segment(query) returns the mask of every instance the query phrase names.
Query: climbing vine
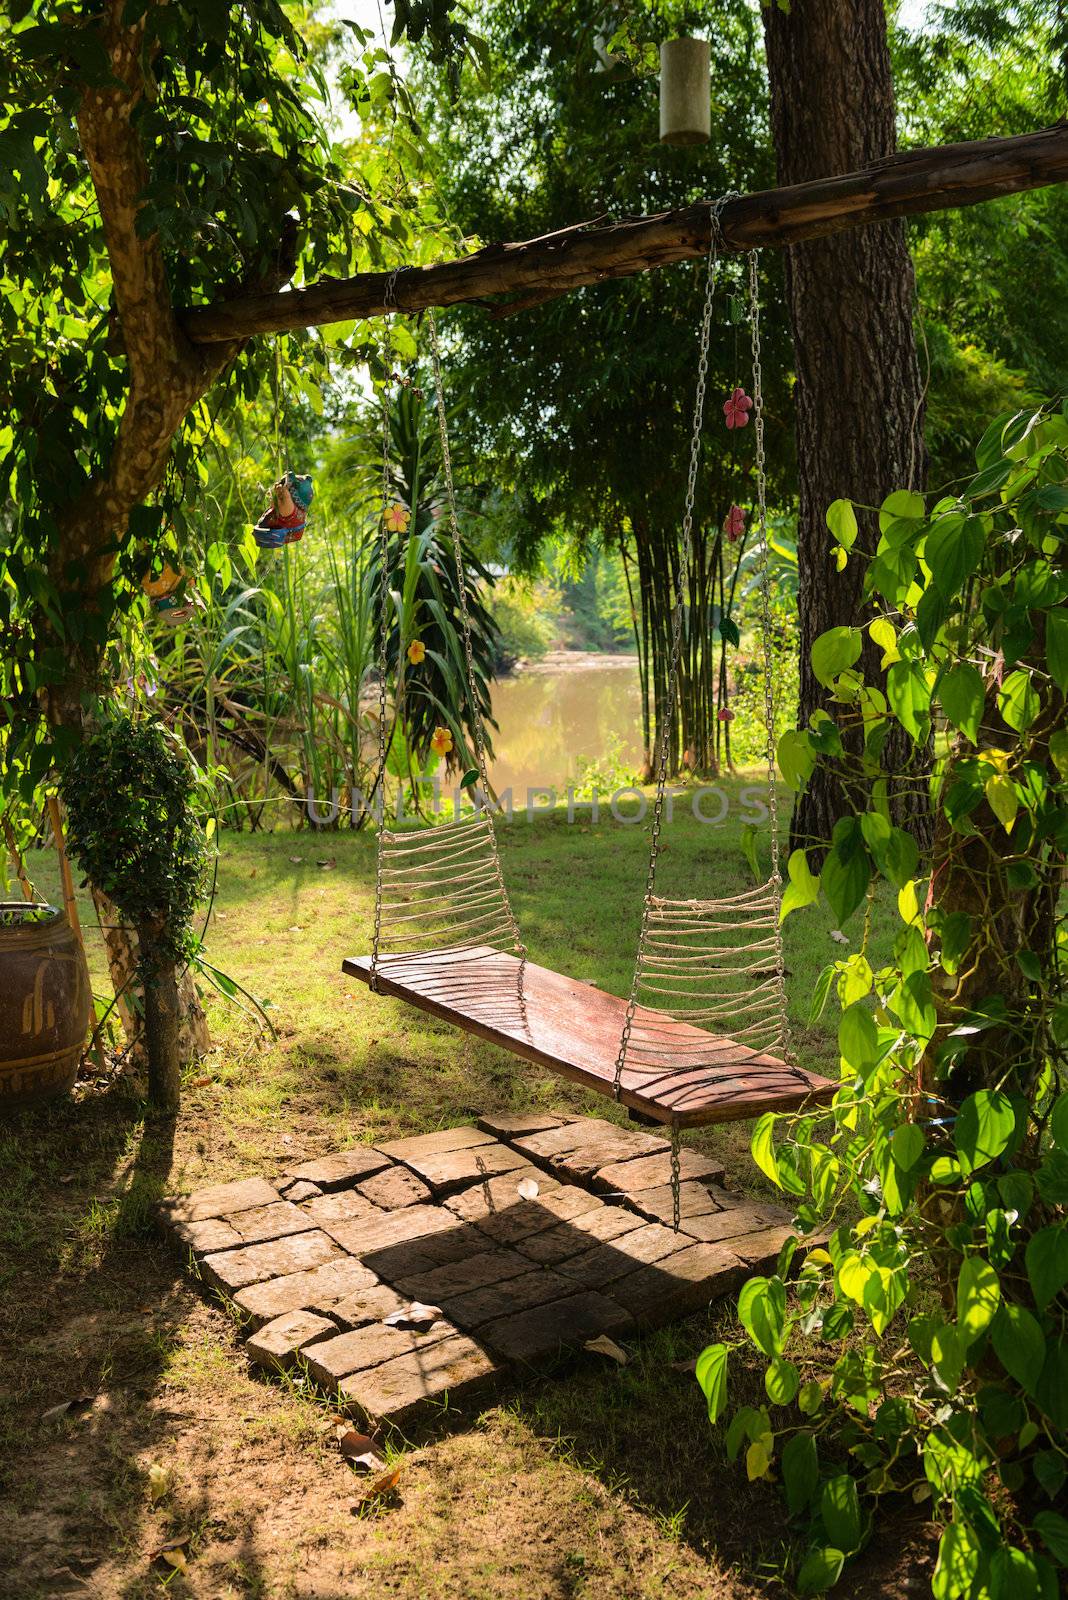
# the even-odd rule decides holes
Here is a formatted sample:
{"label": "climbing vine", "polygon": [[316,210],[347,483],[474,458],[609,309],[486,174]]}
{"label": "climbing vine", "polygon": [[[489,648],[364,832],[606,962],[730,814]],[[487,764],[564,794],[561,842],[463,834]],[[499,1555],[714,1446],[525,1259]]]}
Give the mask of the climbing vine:
{"label": "climbing vine", "polygon": [[[797,1236],[782,1251],[775,1274],[747,1281],[737,1306],[746,1341],[764,1358],[767,1405],[737,1408],[726,1429],[729,1454],[744,1457],[749,1477],[779,1480],[803,1550],[796,1582],[804,1595],[830,1589],[867,1538],[879,1508],[899,1500],[927,1504],[941,1535],[932,1591],[938,1600],[1054,1600],[1068,1567],[1068,1524],[1061,1497],[1068,1478],[1068,1122],[1065,930],[1059,895],[1068,840],[1068,571],[1068,415],[1048,408],[997,418],[977,446],[977,473],[960,492],[929,505],[916,493],[896,491],[880,507],[877,547],[863,550],[854,506],[839,500],[827,511],[834,560],[866,562],[867,633],[883,652],[879,683],[859,672],[862,626],[838,627],[816,639],[811,658],[829,705],[779,742],[779,765],[788,784],[801,790],[820,764],[832,763],[850,800],[821,861],[803,849],[791,855],[783,917],[825,898],[840,925],[862,920],[861,947],[823,970],[813,1000],[813,1017],[837,1004],[841,1080],[829,1115],[764,1115],[751,1146],[758,1166],[796,1205]],[[889,816],[890,781],[929,785],[937,826],[930,860]],[[704,1350],[697,1371],[713,1423],[726,1412],[730,1344]],[[934,731],[935,768],[890,774],[882,757],[895,722],[920,754]],[[877,896],[897,903],[893,959],[873,965],[871,909]]]}

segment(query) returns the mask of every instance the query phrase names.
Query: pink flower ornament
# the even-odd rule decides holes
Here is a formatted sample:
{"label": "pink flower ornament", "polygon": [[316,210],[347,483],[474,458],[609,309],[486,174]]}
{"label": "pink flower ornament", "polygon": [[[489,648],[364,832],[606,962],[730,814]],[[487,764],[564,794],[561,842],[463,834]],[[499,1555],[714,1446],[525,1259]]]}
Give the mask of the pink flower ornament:
{"label": "pink flower ornament", "polygon": [[742,536],[745,530],[745,514],[742,508],[736,504],[732,504],[723,523],[723,530],[726,534],[730,542],[737,542]]}
{"label": "pink flower ornament", "polygon": [[717,714],[719,723],[731,723],[734,719],[734,713],[728,707],[722,707]]}
{"label": "pink flower ornament", "polygon": [[723,408],[727,428],[732,429],[747,426],[749,419],[749,413],[754,403],[741,387],[735,387],[730,396],[724,403]]}

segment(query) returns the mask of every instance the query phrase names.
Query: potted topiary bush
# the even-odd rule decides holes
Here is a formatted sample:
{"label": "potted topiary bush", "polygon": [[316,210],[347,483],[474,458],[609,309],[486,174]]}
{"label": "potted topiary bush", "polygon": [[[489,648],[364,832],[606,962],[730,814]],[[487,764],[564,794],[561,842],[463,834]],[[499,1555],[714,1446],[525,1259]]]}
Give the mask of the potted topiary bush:
{"label": "potted topiary bush", "polygon": [[204,831],[193,805],[197,779],[187,754],[163,725],[122,716],[106,723],[80,746],[68,763],[61,779],[61,791],[68,815],[68,849],[92,883],[110,899],[138,936],[140,974],[144,985],[144,1019],[151,1105],[167,1115],[177,1110],[180,1090],[179,1005],[176,965],[191,955],[195,942],[190,919],[204,895],[208,849]]}

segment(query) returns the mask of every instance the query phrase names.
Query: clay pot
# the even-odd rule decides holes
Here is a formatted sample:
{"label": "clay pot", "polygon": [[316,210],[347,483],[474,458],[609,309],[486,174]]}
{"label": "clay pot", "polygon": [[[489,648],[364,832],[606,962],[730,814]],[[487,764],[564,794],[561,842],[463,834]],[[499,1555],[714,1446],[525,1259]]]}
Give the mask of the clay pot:
{"label": "clay pot", "polygon": [[62,912],[51,906],[0,902],[0,1113],[70,1091],[90,1024],[91,992],[85,962],[77,937]]}

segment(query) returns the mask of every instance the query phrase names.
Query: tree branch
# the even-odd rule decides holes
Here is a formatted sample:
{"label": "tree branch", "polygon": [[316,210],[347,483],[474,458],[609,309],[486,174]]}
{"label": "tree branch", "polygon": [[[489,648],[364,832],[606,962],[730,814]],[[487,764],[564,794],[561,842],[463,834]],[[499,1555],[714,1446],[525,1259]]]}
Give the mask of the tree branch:
{"label": "tree branch", "polygon": [[[1004,195],[1068,180],[1068,126],[1061,124],[1032,134],[906,152],[878,162],[861,171],[740,197],[725,204],[721,218],[724,245],[731,251],[783,245],[897,217],[966,206]],[[708,253],[711,203],[707,201],[676,211],[600,225],[577,225],[533,241],[492,245],[458,261],[404,271],[395,282],[396,308],[407,312],[507,295],[499,304],[505,313],[607,278],[627,276]],[[233,299],[179,312],[179,323],[191,341],[199,345],[387,313],[386,293],[392,274],[368,273],[284,293]]]}

